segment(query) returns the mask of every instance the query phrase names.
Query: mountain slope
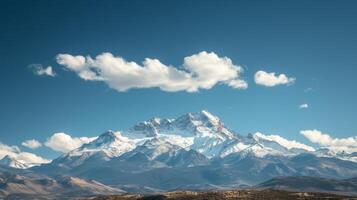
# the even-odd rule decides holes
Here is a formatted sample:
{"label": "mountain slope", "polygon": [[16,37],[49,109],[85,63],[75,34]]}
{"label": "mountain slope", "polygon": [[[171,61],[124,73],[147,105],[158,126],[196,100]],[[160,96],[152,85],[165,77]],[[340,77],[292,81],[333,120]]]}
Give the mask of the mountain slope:
{"label": "mountain slope", "polygon": [[20,175],[13,173],[0,172],[0,198],[3,199],[5,198],[10,199],[65,199],[70,198],[91,196],[95,195],[112,194],[120,194],[124,192],[121,190],[107,186],[95,181],[88,181],[81,179],[73,177],[65,176],[59,177],[55,179],[44,176],[36,176],[35,174],[31,174],[31,176],[24,174]]}

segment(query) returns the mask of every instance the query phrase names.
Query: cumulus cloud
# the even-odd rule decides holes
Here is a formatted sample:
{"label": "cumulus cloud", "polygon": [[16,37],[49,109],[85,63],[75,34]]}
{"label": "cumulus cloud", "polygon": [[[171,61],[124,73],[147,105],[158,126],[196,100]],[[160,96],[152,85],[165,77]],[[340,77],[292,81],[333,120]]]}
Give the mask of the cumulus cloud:
{"label": "cumulus cloud", "polygon": [[85,57],[80,55],[75,56],[68,54],[58,54],[56,58],[57,63],[74,72],[81,78],[88,81],[99,81],[104,82],[110,87],[121,92],[136,88],[159,88],[164,91],[173,92],[179,91],[196,92],[202,89],[209,89],[219,83],[224,84],[237,89],[245,89],[249,86],[245,81],[240,78],[243,70],[240,66],[233,64],[232,60],[226,57],[220,57],[213,52],[209,53],[204,51],[184,58],[183,65],[179,68],[163,64],[157,59],[146,58],[141,65],[135,62],[127,61],[121,57],[112,55],[111,53],[103,53],[93,58],[89,56]]}
{"label": "cumulus cloud", "polygon": [[33,71],[36,75],[43,76],[48,76],[55,77],[56,75],[56,74],[53,69],[52,66],[43,67],[41,64],[33,64],[29,66]]}
{"label": "cumulus cloud", "polygon": [[301,109],[304,109],[309,108],[309,105],[307,104],[302,104],[298,107]]}
{"label": "cumulus cloud", "polygon": [[9,146],[5,144],[1,143],[0,144],[0,159],[1,159],[8,155],[9,156],[12,158],[13,158],[20,162],[31,166],[32,165],[40,164],[44,163],[48,163],[51,161],[46,159],[32,153],[27,152],[23,152],[16,146]]}
{"label": "cumulus cloud", "polygon": [[304,130],[300,131],[300,133],[313,143],[314,143],[326,148],[337,151],[344,151],[349,153],[356,152],[357,152],[357,137],[338,138],[334,138],[327,134],[315,129],[316,130]]}
{"label": "cumulus cloud", "polygon": [[290,84],[294,83],[296,79],[292,77],[288,77],[287,75],[283,74],[276,75],[274,72],[270,72],[260,71],[262,70],[255,72],[254,79],[256,84],[261,85],[268,87],[273,87],[273,86]]}
{"label": "cumulus cloud", "polygon": [[86,143],[88,143],[96,139],[98,137],[87,138],[89,137],[73,137],[67,134],[63,133],[56,133],[46,140],[45,145],[46,146],[52,149],[52,150],[61,152],[66,153],[77,148]]}
{"label": "cumulus cloud", "polygon": [[41,147],[42,145],[40,142],[34,139],[30,139],[32,140],[27,140],[21,143],[22,145],[29,148],[34,149]]}
{"label": "cumulus cloud", "polygon": [[288,149],[296,148],[301,149],[303,149],[307,151],[314,151],[316,150],[312,147],[296,141],[294,140],[288,140],[278,135],[265,135],[259,132],[258,132],[254,134],[256,136],[254,137],[262,138],[262,139],[270,141],[274,141],[283,146],[287,148]]}

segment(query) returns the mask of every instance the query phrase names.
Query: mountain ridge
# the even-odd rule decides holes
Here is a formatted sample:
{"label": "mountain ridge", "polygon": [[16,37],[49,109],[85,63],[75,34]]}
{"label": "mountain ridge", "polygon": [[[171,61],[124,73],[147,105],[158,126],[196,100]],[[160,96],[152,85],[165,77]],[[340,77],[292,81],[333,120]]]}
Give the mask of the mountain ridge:
{"label": "mountain ridge", "polygon": [[80,147],[61,156],[50,163],[31,169],[39,173],[44,173],[49,175],[64,174],[71,176],[77,176],[81,178],[97,180],[106,184],[121,186],[128,185],[151,188],[158,191],[175,189],[180,185],[196,185],[202,187],[212,185],[219,187],[234,187],[242,185],[252,186],[278,176],[309,176],[331,178],[348,178],[357,176],[357,163],[352,161],[329,155],[325,156],[311,147],[295,141],[290,140],[274,135],[267,136],[261,133],[250,134],[246,136],[239,135],[226,127],[220,119],[207,111],[203,111],[196,113],[188,113],[174,119],[153,118],[147,121],[141,122],[123,131],[106,131],[96,139]]}

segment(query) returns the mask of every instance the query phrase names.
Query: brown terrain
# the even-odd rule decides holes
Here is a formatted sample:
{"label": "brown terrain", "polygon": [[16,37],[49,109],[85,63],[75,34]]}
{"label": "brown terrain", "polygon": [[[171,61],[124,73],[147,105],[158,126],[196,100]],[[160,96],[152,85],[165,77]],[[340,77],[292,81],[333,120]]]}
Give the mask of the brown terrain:
{"label": "brown terrain", "polygon": [[350,200],[354,199],[357,200],[357,197],[355,197],[340,195],[324,193],[302,192],[296,192],[281,190],[272,190],[268,189],[266,190],[243,190],[221,191],[200,192],[182,191],[178,191],[165,193],[154,195],[126,195],[104,196],[99,197],[91,198],[91,200],[231,200],[235,199],[240,200],[277,200],[281,199],[288,200],[321,200],[325,199],[332,200],[339,200],[341,199]]}

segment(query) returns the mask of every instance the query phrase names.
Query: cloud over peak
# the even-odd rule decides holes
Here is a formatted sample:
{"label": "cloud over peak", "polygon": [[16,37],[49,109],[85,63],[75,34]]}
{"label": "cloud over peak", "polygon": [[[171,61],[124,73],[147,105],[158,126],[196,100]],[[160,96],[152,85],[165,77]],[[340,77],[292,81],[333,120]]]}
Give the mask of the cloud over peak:
{"label": "cloud over peak", "polygon": [[94,58],[81,56],[73,56],[69,54],[57,54],[57,63],[74,72],[81,78],[88,81],[100,81],[104,82],[110,87],[121,92],[136,88],[159,88],[164,91],[173,92],[179,91],[196,92],[202,89],[209,89],[220,83],[236,89],[246,89],[248,85],[241,77],[243,70],[240,66],[233,64],[232,60],[226,57],[220,57],[213,52],[209,53],[204,51],[184,58],[183,65],[179,68],[163,64],[157,59],[146,58],[142,64],[128,61],[121,57],[112,55],[111,53],[103,53],[98,55]]}
{"label": "cloud over peak", "polygon": [[277,142],[279,144],[287,148],[288,149],[296,148],[299,149],[303,149],[307,151],[314,151],[316,150],[312,147],[296,141],[294,140],[289,140],[282,137],[278,135],[265,135],[259,132],[258,132],[253,135],[256,137],[261,138],[265,140]]}
{"label": "cloud over peak", "polygon": [[16,146],[9,146],[0,142],[0,159],[4,158],[6,156],[10,156],[10,157],[15,159],[22,163],[30,165],[30,166],[33,165],[45,163],[51,162],[50,161],[46,159],[32,153],[27,152],[23,152]]}
{"label": "cloud over peak", "polygon": [[51,137],[47,139],[47,141],[43,144],[48,147],[55,151],[66,153],[77,148],[86,143],[88,143],[96,139],[98,137],[91,137],[93,138],[85,137],[73,137],[67,134],[63,133],[54,133]]}
{"label": "cloud over peak", "polygon": [[323,133],[320,131],[315,129],[313,130],[304,130],[300,131],[300,133],[313,143],[315,143],[322,146],[323,147],[336,151],[345,151],[350,153],[353,152],[357,152],[357,137],[338,138],[334,138],[329,135],[330,134]]}
{"label": "cloud over peak", "polygon": [[255,73],[254,78],[256,84],[261,85],[268,87],[273,87],[279,85],[285,85],[292,84],[294,83],[296,79],[292,77],[288,77],[287,75],[283,74],[276,75],[274,72],[267,72],[260,70]]}

